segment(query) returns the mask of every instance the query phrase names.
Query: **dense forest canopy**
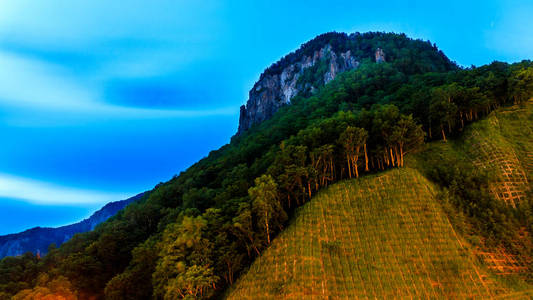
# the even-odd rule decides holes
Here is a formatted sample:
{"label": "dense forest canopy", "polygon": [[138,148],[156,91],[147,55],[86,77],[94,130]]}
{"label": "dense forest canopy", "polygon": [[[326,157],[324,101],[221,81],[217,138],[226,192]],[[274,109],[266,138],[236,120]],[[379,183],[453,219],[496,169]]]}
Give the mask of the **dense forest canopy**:
{"label": "dense forest canopy", "polygon": [[347,51],[351,51],[352,55],[361,61],[367,59],[373,60],[377,48],[385,49],[387,60],[395,62],[394,64],[401,67],[404,73],[408,74],[430,72],[440,72],[452,70],[458,67],[446,57],[443,52],[437,49],[436,45],[418,40],[409,39],[405,34],[394,34],[378,32],[356,33],[350,34],[334,32],[330,32],[319,35],[313,39],[303,44],[295,51],[285,56],[265,70],[259,78],[262,78],[267,75],[278,74],[286,67],[299,61],[304,57],[313,56],[315,52],[319,51],[327,45],[331,46],[331,50],[336,53],[343,53]]}
{"label": "dense forest canopy", "polygon": [[[404,155],[419,149],[425,141],[440,139],[445,140],[459,134],[467,124],[481,118],[499,106],[527,101],[533,94],[533,63],[529,61],[513,64],[497,62],[477,68],[462,69],[453,64],[433,45],[427,42],[411,40],[404,35],[379,33],[353,34],[329,33],[317,37],[269,68],[266,72],[273,72],[328,43],[337,49],[351,49],[364,59],[359,68],[342,74],[314,94],[297,96],[271,119],[255,126],[167,182],[159,184],[140,201],[130,205],[120,213],[91,232],[77,235],[59,248],[52,247],[46,256],[39,257],[29,254],[19,257],[7,257],[0,262],[0,300],[15,295],[15,300],[33,296],[59,295],[65,298],[147,299],[208,298],[221,295],[270,243],[274,236],[283,229],[295,208],[308,201],[318,190],[336,181],[404,165]],[[496,244],[506,242],[501,237],[520,226],[531,226],[531,216],[524,214],[517,216],[504,207],[494,207],[488,195],[455,189],[453,195],[456,206],[467,213],[471,220]],[[446,188],[462,177],[466,186],[475,188],[477,175],[457,174],[442,168],[433,173],[433,179]],[[387,62],[377,64],[367,56],[380,46],[387,54]],[[497,210],[499,217],[490,216],[498,226],[484,227],[488,209]]]}

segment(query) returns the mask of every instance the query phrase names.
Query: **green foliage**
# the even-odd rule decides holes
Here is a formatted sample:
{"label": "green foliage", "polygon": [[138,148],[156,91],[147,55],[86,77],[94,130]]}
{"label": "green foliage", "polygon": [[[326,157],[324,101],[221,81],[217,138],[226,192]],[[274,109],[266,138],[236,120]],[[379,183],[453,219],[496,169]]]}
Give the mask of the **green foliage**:
{"label": "green foliage", "polygon": [[252,202],[252,209],[256,216],[259,229],[266,234],[267,244],[270,244],[270,240],[272,228],[277,227],[281,230],[283,223],[287,220],[287,216],[285,212],[282,208],[278,196],[278,192],[277,185],[270,175],[263,175],[255,180],[255,186],[250,188],[248,192]]}
{"label": "green foliage", "polygon": [[[472,153],[477,153],[477,148],[491,147],[489,151],[493,151],[499,147],[503,148],[505,152],[514,153],[514,146],[507,143],[497,128],[493,128],[490,124],[497,118],[494,114],[487,119],[482,121],[467,129],[467,134],[459,139],[447,144],[433,143],[424,151],[416,155],[413,163],[429,178],[435,182],[441,187],[440,198],[444,205],[449,205],[448,213],[457,230],[467,236],[472,243],[487,250],[504,249],[510,253],[522,259],[527,259],[533,249],[533,238],[526,236],[520,236],[524,229],[528,231],[533,230],[532,221],[531,198],[527,195],[514,207],[500,199],[496,199],[496,195],[491,189],[495,184],[502,185],[507,184],[498,178],[503,175],[501,168],[513,168],[512,164],[507,166],[505,161],[482,162],[474,165]],[[474,138],[481,132],[484,138],[495,146],[483,144]],[[523,124],[515,124],[514,132],[521,132]],[[502,120],[499,126],[505,127],[509,125],[509,121]],[[500,115],[509,115],[509,110]],[[527,265],[529,272],[531,272],[531,265]],[[517,137],[517,142],[524,137]]]}
{"label": "green foliage", "polygon": [[406,167],[336,183],[321,191],[309,202],[299,208],[290,224],[272,243],[252,265],[249,270],[227,293],[227,299],[305,299],[311,297],[340,299],[367,298],[385,299],[392,298],[488,298],[513,292],[509,286],[500,283],[471,256],[473,250],[456,235],[435,193],[437,187],[415,169]]}
{"label": "green foliage", "polygon": [[511,238],[507,235],[511,232],[516,232],[515,226],[508,227],[507,220],[513,220],[508,216],[512,209],[505,206],[503,202],[495,200],[488,190],[490,179],[489,173],[486,170],[474,167],[472,163],[466,160],[464,155],[458,154],[446,149],[438,149],[437,147],[436,151],[429,151],[422,154],[423,165],[429,178],[448,190],[448,200],[467,216],[471,218],[471,222],[478,227],[476,231],[484,234],[494,242],[498,242]]}
{"label": "green foliage", "polygon": [[155,238],[150,238],[132,251],[132,259],[127,269],[122,273],[115,276],[106,284],[105,291],[105,299],[115,299],[119,300],[124,299],[147,299],[152,297],[152,274],[155,270],[155,265],[160,250]]}
{"label": "green foliage", "polygon": [[77,300],[78,297],[71,284],[66,277],[60,276],[54,279],[50,279],[47,274],[40,274],[37,279],[37,285],[32,289],[28,289],[22,290],[12,297],[13,300],[30,300],[34,299],[51,300]]}
{"label": "green foliage", "polygon": [[[347,51],[351,51],[352,55],[360,60],[374,60],[374,55],[377,48],[383,48],[387,56],[387,61],[393,61],[395,67],[408,74],[432,72],[443,72],[455,69],[457,68],[444,54],[428,41],[414,40],[408,39],[405,34],[399,34],[379,32],[355,33],[349,35],[344,33],[330,32],[318,36],[302,45],[298,50],[287,55],[277,62],[273,64],[265,70],[261,77],[268,75],[280,73],[284,68],[301,60],[303,56],[313,56],[315,52],[320,51],[326,44],[330,45],[333,51],[342,53]],[[311,72],[307,72],[309,76],[313,76]]]}
{"label": "green foliage", "polygon": [[193,265],[184,272],[180,272],[178,276],[170,279],[166,287],[166,292],[164,298],[169,300],[181,298],[186,299],[190,298],[195,299],[198,297],[208,296],[205,291],[213,286],[218,279],[218,277],[213,274],[213,269],[206,266],[201,266]]}
{"label": "green foliage", "polygon": [[[160,258],[153,275],[154,291],[154,295],[164,298],[172,299],[172,293],[168,285],[177,285],[172,279],[180,277],[182,281],[184,276],[195,276],[198,266],[203,267],[209,270],[208,266],[212,264],[209,254],[212,249],[212,243],[203,235],[208,222],[201,216],[194,217],[184,216],[181,221],[169,225],[165,231],[159,246],[161,250],[159,254]],[[195,270],[190,271],[191,267]]]}
{"label": "green foliage", "polygon": [[[335,51],[350,51],[363,62],[357,69],[342,74],[313,94],[296,96],[271,119],[255,126],[167,182],[159,184],[141,200],[101,225],[93,232],[78,235],[41,259],[28,255],[0,260],[0,295],[14,295],[20,291],[38,287],[37,275],[45,272],[52,278],[66,277],[79,297],[119,299],[202,297],[215,297],[236,279],[265,248],[286,223],[287,217],[322,188],[362,170],[371,173],[403,165],[403,154],[420,150],[426,131],[428,140],[436,139],[441,134],[458,135],[467,124],[481,118],[497,107],[517,99],[523,102],[531,93],[531,61],[513,65],[497,63],[473,69],[459,69],[429,42],[415,41],[396,34],[374,33],[350,35],[330,33],[318,37],[265,71],[274,73],[305,55],[310,55],[329,43]],[[444,169],[434,176],[455,195],[458,207],[472,210],[471,214],[484,214],[476,208],[476,201],[464,200],[476,196],[461,188],[463,184],[476,190],[475,184],[484,184],[482,180],[459,172],[447,174]],[[387,63],[374,64],[371,58],[377,46],[387,53]],[[501,218],[493,217],[496,232]],[[465,175],[464,182],[450,179]]]}
{"label": "green foliage", "polygon": [[[346,160],[348,168],[348,177],[352,178],[354,170],[356,177],[359,177],[358,166],[358,160],[360,153],[360,149],[364,146],[366,152],[366,141],[368,137],[368,132],[364,128],[360,128],[349,126],[347,126],[345,130],[341,134],[337,142],[342,145],[346,156]],[[367,172],[369,167],[366,167]],[[366,165],[368,166],[368,162]]]}
{"label": "green foliage", "polygon": [[509,81],[509,92],[515,104],[518,104],[528,100],[533,96],[533,67],[530,63],[528,68],[526,62],[522,62],[526,65],[522,68],[518,67],[513,68]]}

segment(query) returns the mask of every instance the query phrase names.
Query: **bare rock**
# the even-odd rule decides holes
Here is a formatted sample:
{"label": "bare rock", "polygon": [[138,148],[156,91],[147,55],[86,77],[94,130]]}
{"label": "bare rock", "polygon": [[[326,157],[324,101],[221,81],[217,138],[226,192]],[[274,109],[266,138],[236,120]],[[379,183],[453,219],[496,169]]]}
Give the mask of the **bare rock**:
{"label": "bare rock", "polygon": [[247,103],[240,108],[240,113],[239,128],[237,134],[240,134],[248,129],[253,125],[264,121],[271,118],[283,105],[289,104],[292,98],[302,91],[314,92],[318,87],[314,83],[304,82],[300,82],[299,79],[305,71],[320,62],[325,62],[328,66],[327,70],[323,75],[323,80],[319,84],[325,84],[333,80],[338,74],[351,69],[357,68],[359,63],[350,51],[339,53],[334,52],[330,44],[326,44],[324,47],[308,56],[304,56],[295,63],[291,64],[284,68],[279,72],[272,74],[267,74],[261,77],[250,91]]}
{"label": "bare rock", "polygon": [[380,48],[377,48],[376,52],[375,53],[375,57],[376,63],[386,62],[385,61],[385,55],[384,51]]}

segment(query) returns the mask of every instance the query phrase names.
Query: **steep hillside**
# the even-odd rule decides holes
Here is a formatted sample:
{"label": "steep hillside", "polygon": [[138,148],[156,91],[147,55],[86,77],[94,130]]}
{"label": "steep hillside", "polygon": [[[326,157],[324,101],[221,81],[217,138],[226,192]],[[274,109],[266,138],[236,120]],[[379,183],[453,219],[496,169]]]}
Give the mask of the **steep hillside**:
{"label": "steep hillside", "polygon": [[[533,200],[532,196],[533,188],[533,98],[528,102],[523,104],[499,109],[492,112],[486,119],[471,125],[457,143],[456,147],[463,151],[465,157],[472,161],[475,166],[489,172],[490,176],[489,190],[495,199],[515,208],[520,208],[527,213],[531,214],[530,206]],[[511,246],[522,255],[518,255],[511,250],[503,246],[491,249],[487,249],[483,242],[478,246],[477,254],[482,261],[498,275],[521,274],[532,271],[525,267],[533,265],[533,253],[525,249],[533,249],[532,241],[527,238],[531,233],[532,228],[523,227],[515,236],[510,238]]]}
{"label": "steep hillside", "polygon": [[491,189],[495,197],[515,207],[528,196],[533,186],[533,99],[528,104],[497,110],[490,114],[487,119],[472,125],[466,133],[464,138],[465,146],[470,157],[477,166],[491,170],[495,175]]}
{"label": "steep hillside", "polygon": [[228,299],[301,299],[305,297],[328,298],[465,298],[469,297],[484,298],[512,292],[493,279],[485,268],[476,261],[473,250],[467,242],[457,235],[435,197],[433,185],[414,169],[407,168],[354,180],[344,181],[334,185],[319,194],[297,212],[295,219],[291,224],[256,261],[229,294]]}
{"label": "steep hillside", "polygon": [[[296,83],[317,83],[315,91],[301,92],[290,99],[290,105],[275,106],[267,90],[259,89],[256,93],[267,95],[261,106],[272,115],[233,137],[230,142],[169,181],[159,184],[145,197],[90,232],[78,235],[42,258],[29,254],[18,257],[7,257],[0,261],[0,299],[22,298],[39,295],[46,289],[52,298],[59,284],[80,299],[142,299],[217,298],[233,287],[259,256],[262,260],[271,249],[271,241],[284,232],[296,210],[317,195],[329,195],[322,190],[346,179],[361,177],[360,182],[368,180],[366,202],[353,200],[351,210],[326,209],[324,223],[328,231],[322,243],[309,248],[332,253],[323,266],[335,280],[323,280],[320,289],[307,288],[308,282],[295,283],[297,293],[348,295],[359,282],[369,282],[368,288],[357,288],[365,295],[392,295],[393,291],[407,297],[471,295],[485,296],[528,289],[519,279],[505,285],[489,274],[488,259],[502,247],[505,256],[523,258],[517,267],[503,267],[532,275],[532,266],[528,265],[533,219],[527,201],[520,200],[516,208],[494,200],[489,191],[490,180],[485,169],[472,165],[477,155],[457,150],[464,142],[456,139],[464,133],[464,126],[480,121],[498,107],[525,102],[533,96],[533,63],[527,60],[513,65],[497,62],[479,68],[459,69],[431,43],[407,38],[401,34],[370,33],[349,35],[336,33],[319,36],[266,70],[259,81],[282,74],[285,68],[326,47],[338,57],[342,54],[363,58],[357,68],[337,74],[334,79],[323,85],[329,59],[321,60],[303,72]],[[345,227],[350,229],[345,238],[364,241],[363,251],[352,247],[353,243],[336,243]],[[294,272],[294,278],[313,273],[306,264]],[[279,284],[264,293],[292,293]],[[336,276],[339,266],[350,276],[344,281]],[[354,216],[367,227],[351,226]],[[404,247],[407,241],[423,250],[418,251]],[[446,213],[457,235],[453,234],[442,211]],[[267,275],[281,280],[284,273],[274,273]],[[339,229],[334,216],[346,223]],[[393,274],[394,281],[384,280],[387,273]],[[292,234],[305,236],[307,228]],[[412,169],[393,170],[404,165]],[[323,277],[309,277],[310,283]],[[383,250],[394,254],[379,256]],[[287,271],[292,258],[287,258]],[[436,185],[429,184],[420,174]],[[358,185],[346,189],[360,189]],[[380,215],[387,216],[382,223]]]}
{"label": "steep hillside", "polygon": [[443,72],[453,70],[457,68],[446,56],[430,43],[417,40],[412,40],[401,34],[375,32],[347,34],[343,33],[331,32],[320,35],[304,44],[297,50],[287,55],[266,69],[250,91],[246,105],[241,106],[238,133],[239,135],[254,125],[269,119],[283,106],[290,103],[293,98],[298,95],[310,95],[316,92],[319,88],[335,79],[339,74],[359,67],[363,62],[374,61],[378,63],[387,62],[394,64],[403,70],[407,74],[430,72]]}
{"label": "steep hillside", "polygon": [[19,233],[0,236],[0,258],[7,256],[16,256],[21,255],[27,252],[43,255],[48,252],[48,247],[52,244],[59,246],[70,239],[76,234],[86,232],[94,229],[99,224],[113,216],[129,204],[141,198],[145,194],[142,193],[128,199],[109,203],[94,213],[88,218],[76,223],[55,228],[45,228],[37,227]]}
{"label": "steep hillside", "polygon": [[[533,100],[526,103],[498,109],[482,120],[467,126],[460,138],[447,143],[437,142],[430,143],[425,151],[409,159],[407,168],[338,183],[321,192],[308,203],[299,209],[290,225],[254,263],[249,270],[228,293],[227,299],[247,299],[358,298],[492,298],[527,299],[533,296],[533,285],[525,283],[522,278],[530,276],[532,256],[528,249],[533,249],[527,228],[508,237],[512,247],[489,245],[483,232],[446,199],[449,192],[443,193],[440,187],[429,181],[419,170],[430,173],[439,162],[446,164],[455,157],[489,173],[489,190],[495,200],[515,209],[531,200],[531,183],[533,150]],[[428,156],[434,157],[436,161],[428,160]]]}

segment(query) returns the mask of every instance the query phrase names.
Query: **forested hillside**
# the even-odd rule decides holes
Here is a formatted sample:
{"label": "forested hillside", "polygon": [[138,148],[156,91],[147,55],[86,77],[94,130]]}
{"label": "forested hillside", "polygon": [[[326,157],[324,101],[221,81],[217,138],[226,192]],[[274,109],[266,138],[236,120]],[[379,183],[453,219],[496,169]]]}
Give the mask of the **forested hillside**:
{"label": "forested hillside", "polygon": [[303,44],[300,48],[284,57],[265,70],[249,92],[249,97],[245,105],[241,106],[240,111],[239,126],[237,134],[241,134],[253,126],[271,118],[283,106],[291,103],[292,99],[298,95],[306,97],[311,95],[319,88],[333,80],[341,73],[358,68],[364,62],[390,62],[401,69],[405,75],[430,72],[443,72],[458,69],[435,45],[409,39],[404,35],[397,35],[378,33],[354,33],[349,35],[345,33],[330,32],[321,35]]}
{"label": "forested hillside", "polygon": [[[497,62],[478,68],[461,69],[447,61],[444,68],[442,55],[428,42],[410,40],[404,35],[377,33],[363,34],[367,47],[397,54],[388,56],[386,62],[362,61],[358,68],[338,75],[335,79],[312,93],[296,96],[269,119],[234,137],[232,141],[165,183],[161,183],[135,203],[91,232],[79,235],[41,258],[30,255],[0,261],[0,300],[15,295],[15,299],[58,295],[68,299],[143,299],[210,298],[222,295],[270,245],[291,220],[296,208],[308,202],[316,193],[340,180],[355,178],[407,165],[412,154],[417,152],[416,168],[440,189],[429,211],[436,220],[444,220],[444,210],[457,230],[479,238],[479,244],[490,250],[502,248],[519,257],[531,252],[532,219],[530,190],[513,206],[495,199],[490,186],[490,176],[471,167],[462,152],[443,152],[437,147],[421,152],[426,142],[438,140],[441,145],[455,145],[457,139],[463,138],[467,125],[486,118],[495,108],[525,104],[533,95],[533,64],[527,60],[513,65]],[[457,269],[461,270],[470,261],[463,257]],[[387,210],[386,202],[380,207],[369,205],[368,209]],[[516,234],[524,237],[524,243],[513,243]],[[444,238],[458,244],[448,233],[439,233]],[[523,276],[531,280],[531,263]],[[390,174],[416,176],[402,170]],[[393,198],[401,204],[406,199]],[[484,290],[479,286],[477,295]]]}
{"label": "forested hillside", "polygon": [[0,236],[0,258],[7,256],[17,256],[25,253],[30,252],[36,255],[43,255],[47,253],[50,246],[55,247],[59,246],[70,239],[74,234],[85,232],[92,230],[98,225],[114,215],[129,204],[141,198],[143,194],[142,193],[133,197],[123,200],[108,203],[99,210],[94,213],[88,218],[76,223],[55,228],[37,227],[23,231],[19,233]]}
{"label": "forested hillside", "polygon": [[[480,215],[486,213],[516,213],[509,206],[517,206],[529,196],[519,193],[500,195],[499,191],[513,188],[517,178],[520,185],[515,189],[531,191],[531,183],[523,177],[507,176],[511,173],[524,174],[522,167],[530,168],[533,142],[531,128],[527,121],[533,119],[533,102],[526,106],[516,106],[495,111],[482,121],[469,126],[462,137],[446,144],[439,141],[430,143],[409,159],[406,167],[337,183],[318,193],[312,200],[297,211],[292,222],[231,289],[227,299],[299,299],[310,297],[321,299],[334,298],[507,298],[528,299],[533,296],[533,285],[531,281],[531,240],[524,236],[521,228],[506,223],[502,232],[484,227],[480,222],[488,221],[488,226],[503,224],[507,221]],[[470,215],[461,204],[483,204],[482,199],[488,196],[488,201],[496,201],[486,207],[474,208]],[[502,153],[515,159],[512,164],[502,159]],[[531,206],[518,209],[531,217]],[[490,151],[493,159],[478,154],[500,148],[499,151]],[[520,145],[524,155],[515,156],[518,149],[511,144]],[[453,186],[437,179],[441,177],[448,177]],[[467,190],[472,188],[471,195],[460,195]],[[436,160],[428,164],[429,156]],[[470,181],[466,185],[459,180]],[[463,203],[468,199],[474,203]]]}

